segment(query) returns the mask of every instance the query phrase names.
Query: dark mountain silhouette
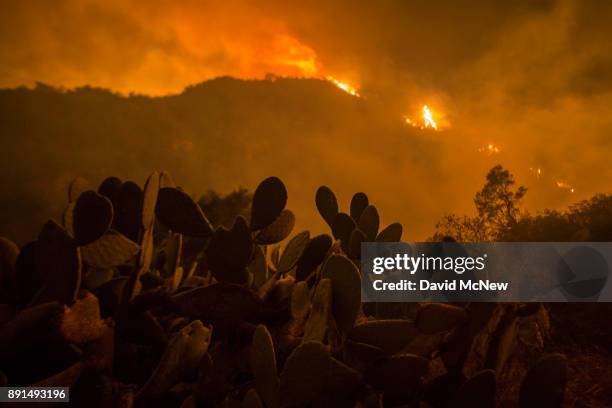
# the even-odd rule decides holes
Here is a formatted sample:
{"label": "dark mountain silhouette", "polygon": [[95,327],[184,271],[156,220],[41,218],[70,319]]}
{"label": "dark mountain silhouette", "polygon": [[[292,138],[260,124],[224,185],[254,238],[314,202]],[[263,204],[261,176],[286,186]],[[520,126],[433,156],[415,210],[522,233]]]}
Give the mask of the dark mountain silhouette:
{"label": "dark mountain silhouette", "polygon": [[[181,94],[159,97],[135,95],[123,96],[104,89],[87,87],[65,90],[39,84],[34,87],[0,90],[1,184],[4,190],[0,202],[0,233],[22,242],[35,236],[38,226],[49,217],[59,218],[66,203],[66,186],[76,175],[88,179],[93,189],[109,174],[141,183],[153,169],[167,170],[183,183],[186,190],[197,196],[210,189],[227,192],[241,186],[251,189],[265,176],[276,175],[284,179],[295,200],[288,204],[305,224],[298,226],[316,230],[321,224],[312,209],[315,189],[322,183],[333,186],[347,207],[351,192],[365,190],[394,218],[382,222],[403,221],[407,227],[407,236],[425,235],[439,214],[428,214],[427,188],[424,193],[414,190],[415,184],[424,185],[436,177],[436,144],[430,136],[404,125],[399,112],[390,112],[384,104],[374,99],[352,97],[324,80],[269,77],[265,80],[242,80],[222,77],[187,88]],[[402,190],[401,201],[396,194],[398,188]]]}

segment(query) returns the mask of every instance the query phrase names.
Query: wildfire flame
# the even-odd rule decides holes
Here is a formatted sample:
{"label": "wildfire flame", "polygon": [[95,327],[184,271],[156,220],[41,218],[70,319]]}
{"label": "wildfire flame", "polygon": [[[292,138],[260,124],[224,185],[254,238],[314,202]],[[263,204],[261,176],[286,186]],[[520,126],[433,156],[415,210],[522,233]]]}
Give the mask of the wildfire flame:
{"label": "wildfire flame", "polygon": [[[575,193],[575,188],[570,184],[565,181],[557,179],[553,177],[547,179],[547,182],[552,181],[556,187],[560,189],[565,190],[570,193]],[[529,167],[529,172],[536,177],[539,181],[543,174],[542,168],[538,167]]]}
{"label": "wildfire flame", "polygon": [[435,130],[439,129],[437,124],[434,120],[430,111],[427,105],[423,105],[423,115],[424,127],[427,128],[431,127]]}
{"label": "wildfire flame", "polygon": [[537,179],[541,179],[540,178],[542,174],[542,169],[538,167],[539,168],[530,167],[529,169],[530,173],[531,173],[536,176]]}
{"label": "wildfire flame", "polygon": [[404,116],[404,121],[409,125],[416,128],[424,129],[424,126],[419,124],[418,122],[413,120],[409,117],[408,116]]}
{"label": "wildfire flame", "polygon": [[357,89],[344,82],[342,82],[335,78],[331,76],[327,76],[326,79],[330,82],[337,86],[338,88],[351,95],[357,97],[362,96],[358,93]]}
{"label": "wildfire flame", "polygon": [[444,115],[440,115],[436,112],[436,118],[434,121],[434,114],[430,108],[426,105],[423,105],[422,110],[422,115],[421,120],[414,120],[408,116],[405,115],[403,116],[405,123],[413,127],[424,129],[440,130],[440,117],[443,121],[443,125],[445,128],[448,124],[448,122],[444,121]]}
{"label": "wildfire flame", "polygon": [[265,60],[266,64],[271,65],[276,72],[280,72],[285,75],[295,76],[310,77],[316,76],[318,72],[319,64],[318,56],[314,50],[305,44],[301,43],[298,39],[288,35],[276,35],[273,40],[270,49],[265,53],[261,53],[261,58]]}
{"label": "wildfire flame", "polygon": [[478,151],[487,153],[489,155],[496,154],[500,152],[500,148],[492,143],[490,143],[486,145],[479,148]]}
{"label": "wildfire flame", "polygon": [[563,181],[556,181],[556,186],[559,188],[568,190],[570,193],[574,193],[575,191],[573,187],[569,184]]}

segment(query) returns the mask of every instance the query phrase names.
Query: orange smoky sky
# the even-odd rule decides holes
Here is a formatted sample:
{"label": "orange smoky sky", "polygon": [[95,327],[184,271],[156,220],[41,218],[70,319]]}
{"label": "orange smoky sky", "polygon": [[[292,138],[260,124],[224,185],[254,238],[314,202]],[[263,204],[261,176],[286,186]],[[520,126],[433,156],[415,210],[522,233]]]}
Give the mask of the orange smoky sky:
{"label": "orange smoky sky", "polygon": [[221,2],[201,2],[191,1],[175,2],[154,0],[150,2],[61,0],[57,2],[40,1],[5,4],[1,19],[3,28],[0,56],[2,63],[2,84],[6,86],[22,85],[38,81],[69,87],[89,84],[108,88],[125,93],[134,92],[155,95],[180,92],[184,87],[211,78],[224,75],[246,78],[260,78],[269,73],[284,76],[316,76],[322,65],[314,49],[295,35],[286,21],[246,2],[227,1]]}
{"label": "orange smoky sky", "polygon": [[245,78],[260,78],[267,74],[303,77],[333,75],[394,97],[419,90],[456,99],[462,104],[461,98],[505,97],[504,103],[545,105],[556,102],[560,97],[607,93],[610,85],[609,5],[596,1],[549,0],[502,2],[475,1],[469,2],[382,1],[368,4],[344,1],[295,3],[272,0],[257,2],[237,1],[200,1],[60,0],[54,1],[34,0],[26,2],[4,2],[0,16],[0,86],[16,86],[41,81],[55,85],[70,87],[88,84],[126,92],[161,94],[179,92],[186,86],[218,76],[227,75]]}
{"label": "orange smoky sky", "polygon": [[[324,78],[329,75],[356,86],[367,101],[399,122],[419,114],[424,104],[430,107],[436,119],[444,119],[445,130],[424,135],[437,144],[428,154],[437,158],[434,178],[422,176],[431,173],[432,162],[384,164],[373,158],[343,156],[350,168],[363,169],[361,189],[369,189],[391,216],[399,219],[409,204],[416,224],[410,238],[424,238],[444,211],[469,212],[473,193],[482,185],[487,169],[500,162],[515,174],[518,182],[531,188],[526,200],[530,209],[560,208],[598,192],[610,192],[612,169],[608,162],[612,151],[612,80],[612,3],[594,0],[486,1],[382,1],[372,2],[330,1],[297,2],[277,1],[151,1],[35,0],[24,2],[3,2],[0,18],[0,87],[12,87],[40,82],[69,88],[88,84],[126,93],[157,95],[180,93],[184,87],[215,77],[263,78],[267,73],[283,76]],[[400,166],[419,192],[402,201],[386,199],[387,188],[368,176],[366,165],[391,177]],[[378,134],[370,136],[394,151],[393,142]]]}

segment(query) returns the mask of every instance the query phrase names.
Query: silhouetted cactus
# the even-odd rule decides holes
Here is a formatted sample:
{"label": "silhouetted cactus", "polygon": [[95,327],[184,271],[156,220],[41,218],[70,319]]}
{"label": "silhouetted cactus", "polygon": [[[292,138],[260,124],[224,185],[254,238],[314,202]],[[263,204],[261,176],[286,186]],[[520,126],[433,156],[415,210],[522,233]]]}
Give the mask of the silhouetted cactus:
{"label": "silhouetted cactus", "polygon": [[177,313],[206,321],[220,321],[225,320],[236,321],[249,320],[257,315],[260,306],[260,302],[253,292],[241,286],[232,284],[217,283],[212,285],[201,287],[178,293],[171,298],[171,308]]}
{"label": "silhouetted cactus", "polygon": [[257,245],[254,249],[253,259],[249,265],[249,272],[253,278],[252,285],[254,289],[257,289],[263,285],[267,281],[268,277],[268,266],[265,254],[261,246]]}
{"label": "silhouetted cactus", "polygon": [[226,282],[244,284],[248,282],[248,272],[247,267],[253,254],[253,244],[251,235],[246,220],[242,217],[238,217],[235,222],[231,230],[227,230],[222,226],[217,229],[211,239],[206,251],[208,265],[214,278],[221,282]]}
{"label": "silhouetted cactus", "polygon": [[313,238],[308,242],[299,259],[296,266],[296,278],[298,281],[307,279],[323,262],[328,255],[333,242],[331,236],[323,234]]}
{"label": "silhouetted cactus", "polygon": [[379,232],[376,238],[376,242],[397,242],[401,241],[403,229],[402,225],[399,223],[392,223]]}
{"label": "silhouetted cactus", "polygon": [[418,330],[426,334],[433,334],[451,330],[456,327],[464,323],[468,317],[467,312],[461,307],[440,303],[432,303],[424,305],[418,309],[415,320],[415,324]]}
{"label": "silhouetted cactus", "polygon": [[77,199],[73,210],[72,225],[74,240],[77,245],[85,245],[93,242],[100,238],[110,227],[113,219],[113,207],[109,199],[93,191],[84,191]]}
{"label": "silhouetted cactus", "polygon": [[331,227],[338,212],[338,205],[337,200],[334,194],[331,189],[326,186],[320,186],[316,193],[315,200],[316,206],[319,212],[327,224]]}
{"label": "silhouetted cactus", "polygon": [[429,360],[423,357],[409,354],[403,354],[399,355],[386,357],[375,362],[365,371],[365,379],[376,390],[382,393],[385,399],[385,403],[392,404],[404,404],[408,402],[417,400],[419,391],[423,381],[422,377],[426,374],[429,364]]}
{"label": "silhouetted cactus", "polygon": [[38,304],[50,301],[58,301],[64,304],[70,304],[74,302],[80,287],[82,267],[79,248],[67,232],[59,225],[52,220],[45,224],[38,237],[36,248],[36,263],[41,279],[42,287],[35,297],[34,303]]}
{"label": "silhouetted cactus", "polygon": [[200,321],[196,320],[182,328],[175,334],[168,344],[155,370],[147,381],[139,391],[137,396],[143,398],[151,398],[162,394],[182,379],[187,377],[191,374],[195,373],[202,358],[208,349],[211,338],[211,330],[203,325]]}
{"label": "silhouetted cactus", "polygon": [[68,200],[70,204],[77,201],[81,194],[89,189],[89,183],[85,178],[77,177],[69,184],[68,189]]}
{"label": "silhouetted cactus", "polygon": [[378,233],[380,221],[378,212],[375,206],[370,205],[365,208],[361,214],[357,223],[360,230],[364,232],[369,241],[374,241]]}
{"label": "silhouetted cactus", "polygon": [[[71,399],[83,401],[99,398],[112,407],[125,400],[144,406],[154,403],[191,407],[233,406],[278,408],[283,407],[414,405],[424,400],[433,406],[492,407],[496,400],[496,379],[512,354],[518,325],[542,310],[538,308],[488,304],[457,305],[429,303],[409,305],[400,318],[385,319],[362,309],[360,259],[362,242],[398,242],[404,228],[395,222],[380,230],[380,215],[363,192],[352,196],[349,214],[339,210],[336,195],[326,186],[316,190],[315,205],[333,233],[310,237],[310,231],[294,233],[295,215],[286,208],[287,192],[280,178],[266,178],[254,192],[250,220],[238,215],[231,229],[221,226],[214,230],[198,204],[165,173],[152,173],[142,190],[136,183],[111,177],[103,181],[96,194],[81,179],[72,183],[63,227],[52,221],[45,224],[37,240],[19,249],[7,239],[0,239],[0,282],[8,288],[2,294],[8,315],[0,329],[0,369],[9,385],[71,386]],[[554,354],[538,361],[523,378],[519,398],[521,406],[560,406],[567,377],[565,358]],[[447,372],[434,376],[429,367],[442,361]],[[33,369],[23,370],[23,360],[33,363]]]}
{"label": "silhouetted cactus", "polygon": [[157,172],[153,172],[146,181],[143,192],[143,198],[141,222],[142,227],[145,231],[153,227],[155,219],[155,212],[158,201],[158,199],[160,188],[160,176]]}
{"label": "silhouetted cactus", "polygon": [[14,243],[8,239],[0,236],[0,289],[0,299],[6,299],[14,295],[9,292],[13,292],[16,288],[16,265],[19,254],[19,247]]}
{"label": "silhouetted cactus", "polygon": [[301,282],[296,282],[293,288],[290,307],[291,317],[296,320],[300,320],[305,318],[309,314],[311,305],[310,296],[311,296],[310,289],[305,281],[299,281]]}
{"label": "silhouetted cactus", "polygon": [[116,193],[115,201],[112,201],[114,212],[112,227],[133,241],[139,242],[141,234],[141,217],[143,205],[143,190],[135,183],[131,181],[127,181],[122,184]]}
{"label": "silhouetted cactus", "polygon": [[[245,408],[264,408],[263,402],[261,400],[256,390],[254,389],[250,389],[245,395],[245,396],[242,402],[242,406]],[[193,405],[195,408],[195,403],[194,401]],[[180,407],[182,408],[185,403]]]}
{"label": "silhouetted cactus", "polygon": [[280,407],[289,407],[312,406],[315,401],[322,393],[328,381],[331,364],[331,357],[328,350],[322,343],[313,341],[306,341],[298,346],[291,354],[286,361],[280,376]]}
{"label": "silhouetted cactus", "polygon": [[391,320],[374,320],[361,323],[354,326],[349,334],[349,339],[361,343],[372,345],[382,350],[388,354],[394,354],[399,352],[415,338],[419,333],[413,322],[409,320],[395,319]]}
{"label": "silhouetted cactus", "polygon": [[303,339],[304,341],[313,340],[322,342],[325,340],[327,333],[332,311],[332,287],[330,279],[321,279],[315,289],[312,301],[312,308],[305,325]]}
{"label": "silhouetted cactus", "polygon": [[119,191],[123,183],[119,178],[112,176],[102,181],[98,188],[97,192],[111,200],[111,202],[116,203]]}
{"label": "silhouetted cactus", "polygon": [[566,359],[563,355],[557,354],[549,354],[537,361],[534,366],[530,368],[521,384],[519,398],[519,404],[521,408],[540,406],[553,407],[561,407],[563,402],[565,388],[567,380],[567,364]]}
{"label": "silhouetted cactus", "polygon": [[282,241],[288,237],[292,231],[295,224],[295,217],[291,211],[284,208],[276,220],[258,232],[255,238],[255,243],[262,245],[276,244]]}
{"label": "silhouetted cactus", "polygon": [[270,177],[261,182],[255,191],[253,198],[251,216],[251,230],[256,231],[261,229],[267,226],[273,222],[279,217],[287,202],[287,192],[285,187],[281,180],[275,177]]}
{"label": "silhouetted cactus", "polygon": [[345,257],[340,255],[332,255],[323,266],[321,273],[322,279],[330,279],[332,287],[332,293],[333,313],[338,329],[343,333],[348,333],[354,325],[356,319],[361,305],[361,280],[359,272],[353,263]]}
{"label": "silhouetted cactus", "polygon": [[351,232],[356,228],[356,222],[348,214],[344,213],[337,213],[332,224],[332,233],[335,239],[340,240],[347,243],[350,237]]}
{"label": "silhouetted cactus", "polygon": [[255,389],[267,407],[275,408],[279,407],[279,388],[280,384],[277,372],[277,363],[272,338],[265,325],[258,325],[254,332],[250,355],[250,365],[253,375]]}
{"label": "silhouetted cactus", "polygon": [[361,256],[361,244],[368,241],[366,234],[358,228],[355,228],[350,234],[348,247],[346,247],[347,255],[352,259],[358,260]]}
{"label": "silhouetted cactus", "polygon": [[359,220],[363,212],[369,205],[369,200],[366,194],[362,192],[357,192],[359,193],[354,194],[351,200],[350,205],[350,216],[355,220]]}
{"label": "silhouetted cactus", "polygon": [[79,248],[80,250],[83,262],[89,266],[97,268],[112,268],[117,267],[127,262],[135,257],[140,252],[140,246],[127,238],[118,232],[113,230],[109,230],[96,240]]}
{"label": "silhouetted cactus", "polygon": [[293,269],[299,260],[305,248],[309,242],[310,235],[308,231],[303,231],[292,238],[287,244],[278,261],[277,269],[281,272],[288,272]]}
{"label": "silhouetted cactus", "polygon": [[472,377],[465,382],[452,397],[448,407],[460,407],[489,408],[493,408],[495,404],[496,379],[494,370],[483,370]]}
{"label": "silhouetted cactus", "polygon": [[171,230],[188,236],[199,237],[207,237],[213,234],[212,227],[195,201],[186,193],[175,188],[167,187],[159,190],[155,210],[155,214],[162,223]]}

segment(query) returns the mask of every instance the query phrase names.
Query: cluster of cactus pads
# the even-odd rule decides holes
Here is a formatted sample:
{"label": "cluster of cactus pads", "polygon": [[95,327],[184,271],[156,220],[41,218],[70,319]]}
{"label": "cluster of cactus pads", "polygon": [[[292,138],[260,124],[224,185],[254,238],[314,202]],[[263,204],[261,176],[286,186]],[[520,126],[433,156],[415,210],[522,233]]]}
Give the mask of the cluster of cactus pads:
{"label": "cluster of cactus pads", "polygon": [[[432,303],[411,305],[400,318],[380,318],[367,312],[360,301],[360,244],[364,241],[400,241],[403,227],[396,222],[379,231],[379,213],[363,193],[354,194],[349,213],[340,212],[334,193],[327,187],[318,188],[315,199],[318,210],[333,232],[312,237],[308,231],[293,234],[295,216],[287,207],[287,190],[276,176],[264,180],[254,192],[249,220],[239,215],[230,229],[212,226],[196,202],[176,185],[166,173],[155,173],[148,178],[144,187],[110,176],[94,191],[80,178],[69,187],[69,201],[61,225],[51,220],[44,225],[36,241],[19,248],[9,240],[1,239],[0,382],[5,385],[69,386],[72,404],[89,406],[266,407],[380,407],[384,406],[491,407],[496,405],[496,382],[530,321],[541,312],[540,306]],[[521,407],[561,406],[566,380],[565,358],[557,354],[532,359],[516,398]]]}

